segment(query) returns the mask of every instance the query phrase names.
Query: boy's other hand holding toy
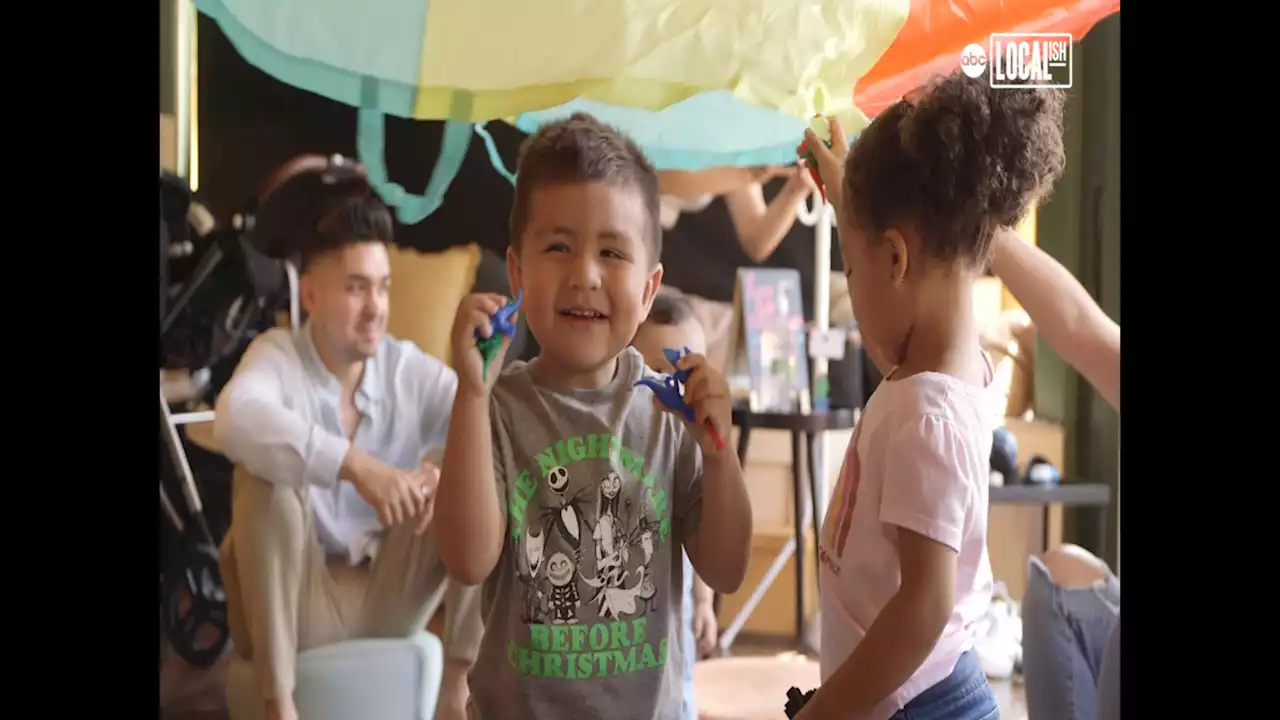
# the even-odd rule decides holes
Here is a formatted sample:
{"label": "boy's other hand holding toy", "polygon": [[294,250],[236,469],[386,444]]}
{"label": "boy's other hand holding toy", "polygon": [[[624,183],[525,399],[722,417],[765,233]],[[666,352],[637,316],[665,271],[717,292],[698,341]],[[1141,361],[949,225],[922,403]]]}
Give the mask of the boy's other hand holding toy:
{"label": "boy's other hand holding toy", "polygon": [[489,371],[491,365],[500,366],[514,334],[516,312],[519,300],[509,304],[504,296],[487,293],[476,293],[465,296],[458,307],[452,331],[453,364],[458,375],[459,391],[482,395],[491,388],[499,373]]}
{"label": "boy's other hand holding toy", "polygon": [[[655,391],[655,402],[665,410],[676,414],[692,424],[692,430],[705,456],[713,456],[724,447],[723,438],[731,426],[732,400],[727,382],[722,375],[711,366],[703,355],[691,353],[686,349],[683,355],[674,350],[666,349],[664,353],[673,370],[671,378],[683,387],[682,397],[673,384],[654,386],[659,384],[651,378],[640,381]],[[683,405],[677,404],[680,399]]]}

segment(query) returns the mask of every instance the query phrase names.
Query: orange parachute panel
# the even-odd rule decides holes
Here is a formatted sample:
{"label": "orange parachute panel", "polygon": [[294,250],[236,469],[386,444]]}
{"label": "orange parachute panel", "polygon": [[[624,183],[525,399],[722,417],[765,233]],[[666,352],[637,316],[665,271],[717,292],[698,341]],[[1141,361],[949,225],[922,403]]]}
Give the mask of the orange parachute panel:
{"label": "orange parachute panel", "polygon": [[912,0],[908,20],[888,49],[872,69],[857,82],[854,89],[855,104],[869,116],[874,117],[932,76],[949,74],[959,67],[960,54],[967,44],[976,43],[985,47],[991,33],[1070,33],[1077,42],[1100,20],[1120,10],[1120,0],[947,0]]}

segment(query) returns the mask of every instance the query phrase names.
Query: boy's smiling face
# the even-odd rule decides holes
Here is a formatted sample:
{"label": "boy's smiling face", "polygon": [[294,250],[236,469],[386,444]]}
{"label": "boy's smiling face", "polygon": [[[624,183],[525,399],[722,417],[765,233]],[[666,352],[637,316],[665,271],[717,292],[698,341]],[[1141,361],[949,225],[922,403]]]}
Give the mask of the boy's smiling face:
{"label": "boy's smiling face", "polygon": [[627,346],[646,315],[661,282],[662,268],[653,255],[652,226],[641,191],[628,185],[598,182],[549,184],[532,190],[518,249],[508,250],[508,270],[513,293],[524,289],[522,312],[543,353],[541,363],[574,385],[595,386],[606,384],[612,376],[615,357]]}

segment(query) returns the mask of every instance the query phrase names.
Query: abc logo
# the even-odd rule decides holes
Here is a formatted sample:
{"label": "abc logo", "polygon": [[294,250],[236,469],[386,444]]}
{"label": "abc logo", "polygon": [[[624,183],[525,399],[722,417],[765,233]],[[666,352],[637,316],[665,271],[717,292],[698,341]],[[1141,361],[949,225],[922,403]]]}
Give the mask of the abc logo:
{"label": "abc logo", "polygon": [[977,78],[982,76],[986,71],[988,62],[986,50],[981,46],[977,44],[969,44],[962,51],[960,62],[962,71],[970,78]]}

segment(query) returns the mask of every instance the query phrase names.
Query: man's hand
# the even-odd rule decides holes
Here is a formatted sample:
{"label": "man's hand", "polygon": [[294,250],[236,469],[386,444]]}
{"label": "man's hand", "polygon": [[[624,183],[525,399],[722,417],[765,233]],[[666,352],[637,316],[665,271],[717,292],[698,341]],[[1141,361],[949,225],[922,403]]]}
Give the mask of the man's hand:
{"label": "man's hand", "polygon": [[689,379],[685,386],[684,401],[694,410],[696,427],[692,428],[705,456],[713,456],[718,452],[704,424],[709,421],[721,438],[729,438],[731,427],[732,399],[727,381],[707,360],[703,354],[688,354],[681,357],[677,364],[677,369],[690,371]]}
{"label": "man's hand", "polygon": [[718,625],[712,601],[708,600],[696,600],[692,621],[692,629],[699,656],[705,655],[713,650],[718,638]]}
{"label": "man's hand", "polygon": [[[465,296],[459,305],[451,333],[453,361],[459,380],[459,390],[479,395],[485,394],[497,378],[506,352],[512,338],[503,337],[501,345],[491,361],[486,380],[483,357],[477,345],[477,331],[482,338],[490,338],[494,331],[490,317],[508,301],[504,296],[488,293],[475,293]],[[512,316],[513,324],[517,316]]]}
{"label": "man's hand", "polygon": [[384,527],[391,527],[418,516],[423,510],[429,495],[434,496],[435,485],[438,481],[438,474],[424,473],[421,469],[414,471],[406,471],[393,467],[374,458],[353,446],[343,461],[341,477],[350,480],[360,496],[375,509]]}
{"label": "man's hand", "polygon": [[811,128],[805,129],[805,141],[809,149],[813,153],[828,201],[835,207],[838,213],[842,212],[842,193],[845,162],[849,152],[847,136],[839,120],[833,117],[827,117],[831,147],[827,148],[825,144]]}

